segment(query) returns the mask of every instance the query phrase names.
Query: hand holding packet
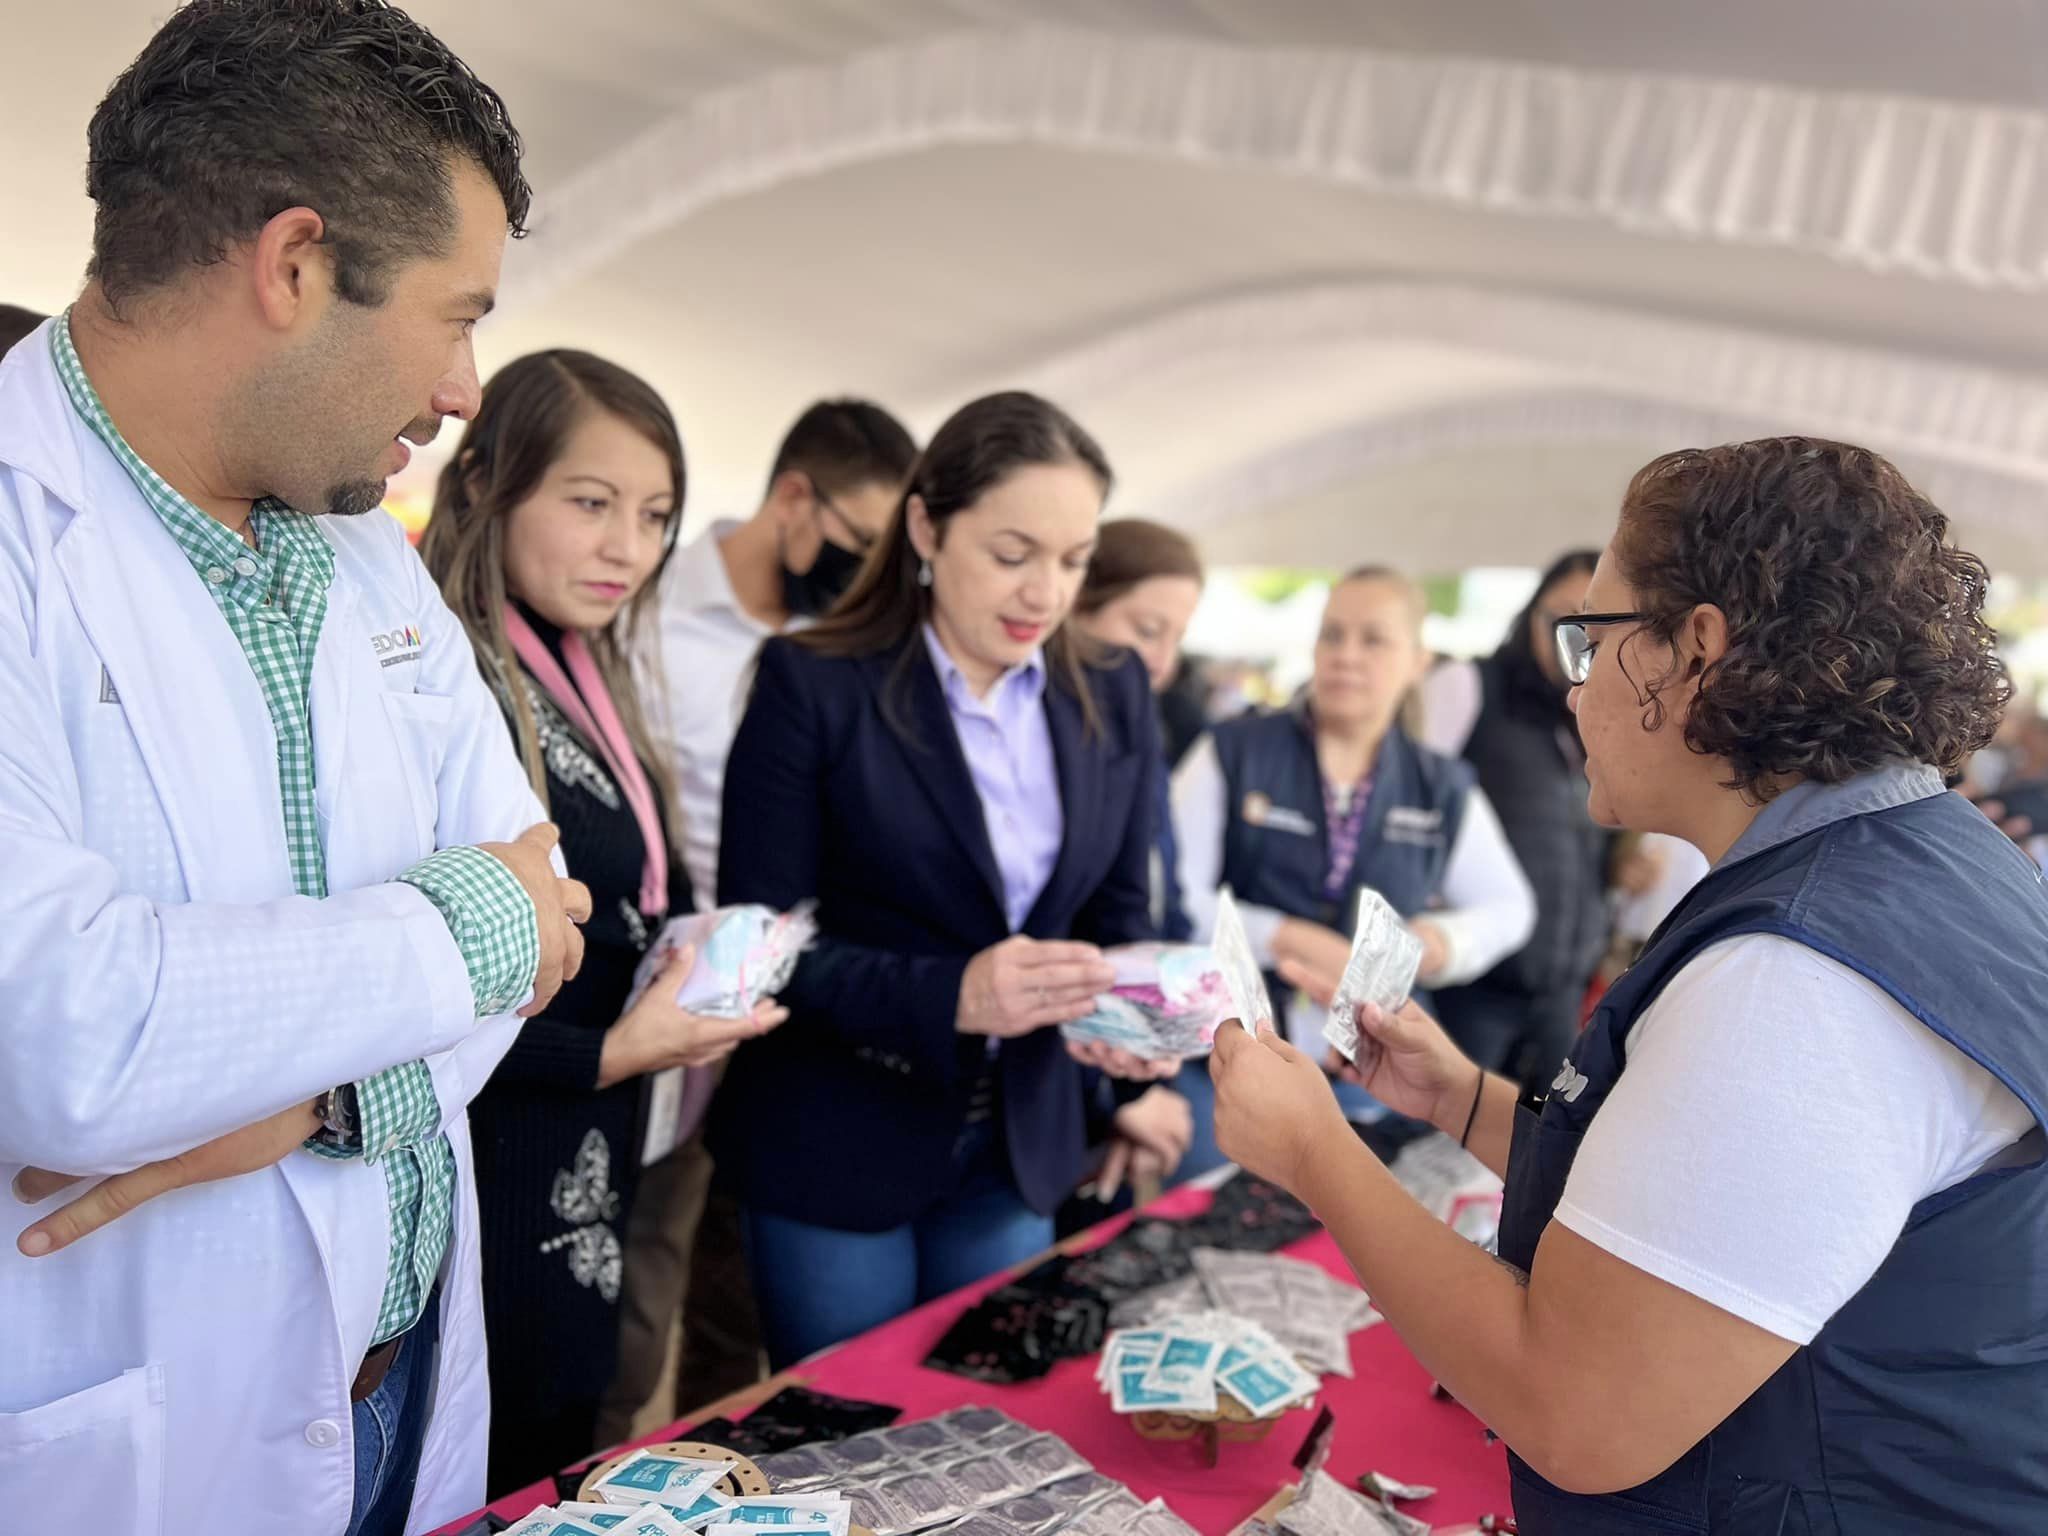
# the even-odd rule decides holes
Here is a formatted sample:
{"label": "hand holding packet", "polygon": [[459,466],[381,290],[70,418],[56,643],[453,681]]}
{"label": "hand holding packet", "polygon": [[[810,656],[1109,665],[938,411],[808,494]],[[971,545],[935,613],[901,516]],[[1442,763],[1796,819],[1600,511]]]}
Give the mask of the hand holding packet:
{"label": "hand holding packet", "polygon": [[1273,1023],[1274,1013],[1264,978],[1230,887],[1223,887],[1219,896],[1212,947],[1230,997],[1231,1012],[1248,1032],[1256,1033],[1260,1025]]}
{"label": "hand holding packet", "polygon": [[633,990],[622,1013],[629,1010],[676,951],[694,945],[697,960],[674,999],[679,1007],[705,1017],[739,1019],[787,985],[802,953],[816,937],[816,923],[808,902],[783,915],[760,905],[733,906],[671,919],[648,949],[635,972]]}
{"label": "hand holding packet", "polygon": [[[629,1012],[679,949],[694,945],[697,958],[674,999],[679,1007],[704,1017],[740,1019],[788,984],[800,956],[816,936],[816,924],[807,902],[784,915],[760,905],[741,905],[671,919],[642,958],[624,1012]],[[683,1068],[673,1067],[652,1075],[642,1154],[643,1166],[663,1160],[694,1131],[707,1100],[701,1092],[686,1105]]]}
{"label": "hand holding packet", "polygon": [[1371,1004],[1392,1015],[1409,1000],[1422,956],[1424,946],[1380,894],[1368,888],[1360,890],[1358,923],[1347,963],[1325,1020],[1324,1038],[1348,1061],[1356,1065],[1361,1037],[1357,1019],[1362,1005]]}
{"label": "hand holding packet", "polygon": [[1097,1041],[1151,1060],[1183,1060],[1204,1055],[1211,1049],[1216,1028],[1231,1012],[1231,996],[1212,948],[1202,945],[1143,942],[1114,947],[1103,951],[1116,976],[1110,990],[1099,995],[1090,1014],[1060,1026],[1062,1037],[1078,1041]]}

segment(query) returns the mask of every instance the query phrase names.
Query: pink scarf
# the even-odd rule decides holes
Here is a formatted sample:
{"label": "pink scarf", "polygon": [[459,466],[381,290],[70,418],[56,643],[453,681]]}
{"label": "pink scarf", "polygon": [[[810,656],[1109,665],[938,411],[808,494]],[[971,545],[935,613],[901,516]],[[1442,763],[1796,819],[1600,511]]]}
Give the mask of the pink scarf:
{"label": "pink scarf", "polygon": [[646,853],[638,909],[650,918],[665,913],[668,905],[668,857],[659,811],[650,782],[634,751],[600,671],[581,632],[570,628],[563,631],[562,650],[567,672],[522,615],[508,603],[503,616],[515,654],[565,716],[601,753],[638,823]]}

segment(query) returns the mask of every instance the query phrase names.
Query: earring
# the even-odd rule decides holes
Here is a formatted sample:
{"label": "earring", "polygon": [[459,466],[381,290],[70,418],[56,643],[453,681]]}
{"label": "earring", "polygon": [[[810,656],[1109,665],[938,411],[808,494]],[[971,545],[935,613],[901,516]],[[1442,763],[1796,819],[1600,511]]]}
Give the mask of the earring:
{"label": "earring", "polygon": [[929,559],[922,559],[920,563],[917,579],[918,583],[921,587],[929,589],[933,583],[933,571]]}

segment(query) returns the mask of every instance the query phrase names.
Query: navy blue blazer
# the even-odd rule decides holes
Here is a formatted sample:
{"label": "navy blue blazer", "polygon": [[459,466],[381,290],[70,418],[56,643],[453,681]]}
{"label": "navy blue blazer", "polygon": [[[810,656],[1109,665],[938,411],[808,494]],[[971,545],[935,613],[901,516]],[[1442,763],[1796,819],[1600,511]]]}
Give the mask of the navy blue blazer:
{"label": "navy blue blazer", "polygon": [[[783,637],[767,641],[725,776],[718,901],[786,908],[815,897],[821,934],[782,996],[792,1015],[778,1030],[739,1048],[714,1104],[710,1136],[716,1162],[744,1201],[789,1218],[847,1230],[880,1231],[909,1222],[957,1190],[955,1151],[987,1041],[955,1028],[962,975],[973,956],[1010,936],[999,872],[973,782],[925,643],[915,636],[908,649],[868,658],[825,658]],[[1049,882],[1021,930],[1032,937],[1116,944],[1151,938],[1149,867],[1161,750],[1144,666],[1127,654],[1086,674],[1102,725],[1087,733],[1081,705],[1054,668],[1044,694],[1064,813],[1064,842]],[[1010,1163],[1019,1191],[1034,1209],[1050,1214],[1087,1171],[1087,1108],[1097,1077],[1069,1058],[1056,1028],[1001,1042],[996,1063]],[[883,712],[891,695],[907,736]]]}

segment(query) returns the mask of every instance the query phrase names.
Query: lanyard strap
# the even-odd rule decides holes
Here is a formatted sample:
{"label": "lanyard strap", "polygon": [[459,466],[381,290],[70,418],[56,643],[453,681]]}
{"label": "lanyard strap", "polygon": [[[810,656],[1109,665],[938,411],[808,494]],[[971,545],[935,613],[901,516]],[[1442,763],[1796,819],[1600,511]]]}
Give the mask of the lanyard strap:
{"label": "lanyard strap", "polygon": [[651,917],[668,910],[666,841],[652,787],[633,749],[600,670],[581,633],[573,629],[563,631],[562,650],[567,672],[517,610],[507,604],[504,619],[516,655],[566,717],[603,755],[642,832],[645,857],[639,902],[640,912]]}
{"label": "lanyard strap", "polygon": [[1324,889],[1325,900],[1341,901],[1358,853],[1366,811],[1373,788],[1373,776],[1367,775],[1353,787],[1349,803],[1340,816],[1338,809],[1339,788],[1325,779],[1323,789],[1330,858]]}

